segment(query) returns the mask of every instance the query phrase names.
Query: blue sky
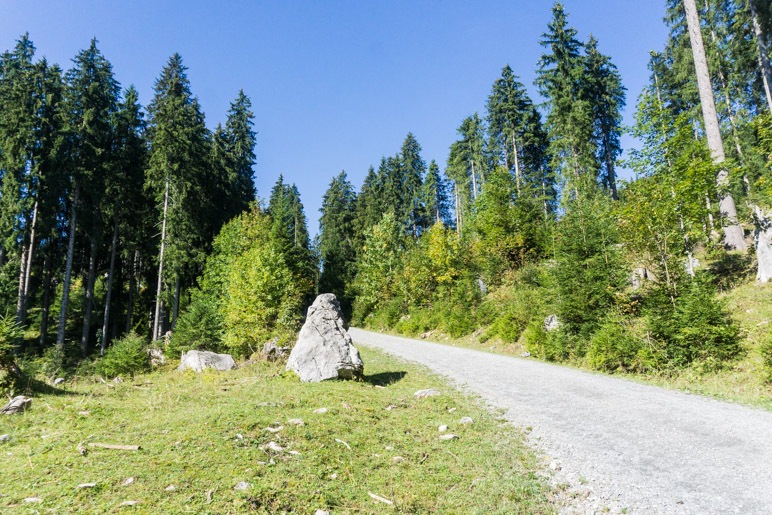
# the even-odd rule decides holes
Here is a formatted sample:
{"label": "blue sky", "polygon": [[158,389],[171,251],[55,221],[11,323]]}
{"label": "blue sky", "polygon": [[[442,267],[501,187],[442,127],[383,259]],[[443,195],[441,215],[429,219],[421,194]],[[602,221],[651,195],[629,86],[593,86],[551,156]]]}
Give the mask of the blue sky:
{"label": "blue sky", "polygon": [[[532,84],[541,49],[538,42],[550,18],[551,0],[444,1],[316,1],[92,0],[1,0],[0,5],[0,50],[10,49],[20,34],[28,31],[40,55],[69,69],[72,57],[95,36],[123,86],[136,85],[145,106],[151,99],[153,82],[171,53],[179,52],[188,68],[194,94],[200,98],[210,128],[223,121],[230,102],[241,88],[252,98],[258,134],[256,180],[259,196],[266,196],[280,173],[299,186],[312,234],[316,231],[322,195],[333,176],[345,169],[357,189],[370,165],[378,166],[381,156],[395,154],[410,130],[422,145],[425,161],[436,160],[443,169],[450,145],[456,138],[455,130],[466,115],[482,111],[491,86],[505,64],[509,64],[538,103],[539,99]],[[665,43],[664,0],[564,0],[570,21],[583,41],[592,33],[619,68],[629,95],[625,121],[631,124],[635,101],[648,78],[648,51],[661,49]]]}

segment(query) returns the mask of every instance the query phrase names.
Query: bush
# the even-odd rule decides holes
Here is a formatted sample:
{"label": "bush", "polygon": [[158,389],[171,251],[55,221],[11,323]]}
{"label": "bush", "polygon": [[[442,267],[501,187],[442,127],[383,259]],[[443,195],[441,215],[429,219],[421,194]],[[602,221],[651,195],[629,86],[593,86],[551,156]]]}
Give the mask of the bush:
{"label": "bush", "polygon": [[17,384],[21,378],[21,373],[15,361],[13,351],[15,341],[21,336],[21,330],[11,315],[0,317],[0,394],[4,394],[12,391],[18,386]]}
{"label": "bush", "polygon": [[763,375],[762,378],[765,383],[772,384],[772,336],[768,335],[766,340],[760,347],[760,351],[762,358],[762,371]]}
{"label": "bush", "polygon": [[738,357],[741,351],[739,331],[726,310],[724,304],[716,296],[715,288],[708,273],[700,273],[683,286],[682,294],[673,302],[663,294],[655,295],[654,304],[649,310],[648,325],[652,335],[663,343],[669,364],[675,367],[684,367],[696,362],[702,362],[712,369],[719,368],[727,361]]}
{"label": "bush", "polygon": [[536,320],[532,320],[523,332],[523,337],[526,348],[532,355],[550,361],[563,361],[575,356],[583,354],[583,350],[579,345],[579,338],[569,333],[564,327],[548,332],[544,329],[542,321]]}
{"label": "bush", "polygon": [[118,340],[114,341],[113,345],[109,348],[102,359],[98,361],[95,367],[98,373],[107,377],[126,376],[134,376],[135,374],[149,371],[151,367],[149,357],[147,351],[148,346],[144,338],[132,333]]}
{"label": "bush", "polygon": [[593,335],[589,343],[587,354],[587,362],[593,368],[610,372],[620,371],[641,370],[639,354],[643,347],[643,342],[633,334],[625,324],[621,316],[611,315],[607,319]]}
{"label": "bush", "polygon": [[222,339],[222,317],[218,310],[217,304],[212,297],[204,295],[199,291],[195,291],[191,303],[180,317],[171,338],[167,351],[172,356],[192,349],[216,351],[220,350]]}

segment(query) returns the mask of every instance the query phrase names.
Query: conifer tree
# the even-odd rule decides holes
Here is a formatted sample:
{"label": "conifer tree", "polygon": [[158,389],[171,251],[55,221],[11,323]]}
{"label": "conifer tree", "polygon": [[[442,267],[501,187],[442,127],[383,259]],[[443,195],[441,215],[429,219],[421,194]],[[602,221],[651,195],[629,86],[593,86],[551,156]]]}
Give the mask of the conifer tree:
{"label": "conifer tree", "polygon": [[353,264],[356,256],[356,250],[354,244],[354,216],[356,201],[356,195],[346,173],[343,171],[332,180],[322,199],[320,226],[319,251],[322,263],[322,270],[319,283],[320,293],[334,293],[341,301],[342,306],[346,311],[350,310],[350,300],[348,296],[347,287],[354,276]]}
{"label": "conifer tree", "polygon": [[430,227],[439,221],[450,228],[452,221],[450,209],[450,201],[447,182],[442,175],[436,162],[432,160],[429,166],[425,181],[423,187],[423,199],[424,213],[423,218]]}
{"label": "conifer tree", "polygon": [[256,157],[254,150],[256,142],[256,134],[253,129],[254,123],[254,115],[251,109],[251,100],[241,89],[235,100],[231,102],[225,127],[225,134],[227,143],[226,151],[229,167],[228,183],[230,192],[229,203],[232,207],[225,221],[246,210],[251,202],[255,201],[256,193],[253,178],[254,174],[253,169]]}
{"label": "conifer tree", "polygon": [[422,188],[427,165],[421,156],[421,147],[413,134],[409,132],[403,143],[399,156],[403,190],[402,197],[401,215],[405,222],[407,230],[415,237],[419,236],[424,229],[428,227],[427,223],[422,217],[423,212],[422,201]]}
{"label": "conifer tree", "polygon": [[149,107],[148,141],[150,145],[149,166],[146,176],[146,186],[155,198],[160,237],[156,294],[152,336],[156,340],[164,334],[164,305],[168,305],[169,299],[164,299],[165,287],[171,284],[174,288],[172,321],[175,317],[183,281],[190,278],[202,263],[206,235],[211,232],[211,223],[197,218],[197,214],[207,213],[205,156],[209,153],[209,137],[198,101],[192,94],[185,67],[179,54],[174,54],[168,61],[154,85],[155,95]]}
{"label": "conifer tree", "polygon": [[[356,198],[354,226],[355,226],[355,247],[357,251],[364,242],[364,233],[371,227],[379,222],[386,208],[382,198],[383,190],[381,181],[382,175],[376,173],[372,165],[369,169],[359,193]],[[385,168],[385,160],[382,160],[381,169]]]}

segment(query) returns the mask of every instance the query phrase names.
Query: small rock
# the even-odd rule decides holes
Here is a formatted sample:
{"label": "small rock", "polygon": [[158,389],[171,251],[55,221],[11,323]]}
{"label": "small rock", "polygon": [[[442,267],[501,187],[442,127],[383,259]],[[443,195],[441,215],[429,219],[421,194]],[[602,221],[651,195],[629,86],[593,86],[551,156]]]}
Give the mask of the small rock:
{"label": "small rock", "polygon": [[0,435],[0,442],[7,442],[11,439],[10,438],[9,434],[2,434],[4,435]]}
{"label": "small rock", "polygon": [[139,501],[133,500],[128,500],[121,503],[120,503],[119,507],[129,506],[133,506],[139,504]]}
{"label": "small rock", "polygon": [[285,357],[289,352],[289,347],[281,347],[277,345],[279,339],[275,339],[264,343],[263,347],[259,355],[264,359],[270,361],[276,361]]}
{"label": "small rock", "polygon": [[279,425],[281,426],[273,427],[266,427],[265,430],[273,434],[280,432],[283,428],[283,426]]}
{"label": "small rock", "polygon": [[555,471],[560,470],[561,467],[560,466],[556,461],[552,461],[549,466],[551,470]]}
{"label": "small rock", "polygon": [[392,446],[386,446],[385,449],[387,451],[393,451],[394,449],[394,447]]}
{"label": "small rock", "polygon": [[88,411],[81,411],[77,413],[82,416],[89,416],[90,414],[90,412]]}
{"label": "small rock", "polygon": [[527,358],[531,356],[530,352],[526,352],[528,351],[521,353],[521,357],[523,358]]}
{"label": "small rock", "polygon": [[147,353],[152,367],[162,366],[166,364],[166,358],[162,350],[157,348],[148,348]]}
{"label": "small rock", "polygon": [[560,328],[561,324],[562,325],[558,318],[556,314],[553,314],[546,317],[543,324],[543,327],[546,332],[551,332]]}
{"label": "small rock", "polygon": [[394,456],[392,459],[392,461],[396,463],[400,463],[404,461],[404,458],[401,456]]}
{"label": "small rock", "polygon": [[119,376],[117,376],[113,378],[112,382],[118,384],[118,383],[122,383],[125,381]]}
{"label": "small rock", "polygon": [[423,389],[425,390],[420,390],[415,392],[414,395],[415,398],[423,398],[442,395],[441,394],[441,392],[435,389]]}
{"label": "small rock", "polygon": [[338,476],[337,473],[334,473],[330,475],[330,478],[333,479],[337,479]]}
{"label": "small rock", "polygon": [[135,481],[135,477],[129,477],[123,481],[121,485],[125,487],[126,486],[128,486],[134,483]]}
{"label": "small rock", "polygon": [[323,407],[314,410],[313,413],[318,414],[325,414],[329,411],[328,408]]}
{"label": "small rock", "polygon": [[284,451],[284,448],[277,443],[273,441],[272,441],[267,444],[261,447],[265,450],[268,450],[276,453],[280,453]]}
{"label": "small rock", "polygon": [[453,439],[458,438],[458,436],[454,434],[449,434],[451,433],[447,434],[440,435],[439,439],[443,441],[448,441]]}
{"label": "small rock", "polygon": [[243,481],[237,483],[234,487],[235,490],[241,490],[241,491],[249,489],[251,487],[250,483]]}
{"label": "small rock", "polygon": [[257,407],[282,407],[284,404],[280,402],[261,402],[256,404]]}
{"label": "small rock", "polygon": [[447,409],[448,413],[452,413],[456,411],[458,409],[455,407]]}
{"label": "small rock", "polygon": [[219,354],[208,351],[191,350],[186,353],[182,353],[181,362],[177,370],[179,371],[192,370],[196,372],[201,372],[205,369],[209,368],[221,371],[225,371],[237,368],[236,364],[232,356],[227,354]]}
{"label": "small rock", "polygon": [[295,450],[291,450],[287,452],[291,455],[298,456],[302,455],[301,454],[301,453]]}
{"label": "small rock", "polygon": [[331,512],[319,509],[318,509],[315,511],[315,515],[330,515],[330,513]]}
{"label": "small rock", "polygon": [[305,424],[303,420],[304,419],[296,418],[292,418],[294,419],[289,419],[287,422],[288,424],[298,426],[304,426]]}
{"label": "small rock", "polygon": [[39,503],[44,501],[41,498],[37,497],[29,497],[22,500],[26,503]]}
{"label": "small rock", "polygon": [[446,432],[448,430],[448,426],[446,425],[441,425],[438,427],[438,431],[441,432]]}
{"label": "small rock", "polygon": [[77,488],[82,489],[89,488],[93,488],[98,484],[96,483],[84,483],[78,485]]}
{"label": "small rock", "polygon": [[9,415],[14,414],[21,413],[28,409],[33,399],[25,396],[18,396],[13,398],[10,402],[0,409],[0,413]]}
{"label": "small rock", "polygon": [[171,492],[176,490],[178,488],[174,485],[170,485],[165,488],[165,491]]}
{"label": "small rock", "polygon": [[473,424],[474,421],[473,420],[471,417],[465,416],[466,417],[462,417],[459,421],[460,424],[465,425]]}
{"label": "small rock", "polygon": [[243,440],[244,438],[245,437],[241,434],[237,434],[236,433],[235,438],[239,440]]}
{"label": "small rock", "polygon": [[54,386],[56,386],[64,382],[65,380],[66,379],[59,377],[61,378],[56,378],[53,383]]}

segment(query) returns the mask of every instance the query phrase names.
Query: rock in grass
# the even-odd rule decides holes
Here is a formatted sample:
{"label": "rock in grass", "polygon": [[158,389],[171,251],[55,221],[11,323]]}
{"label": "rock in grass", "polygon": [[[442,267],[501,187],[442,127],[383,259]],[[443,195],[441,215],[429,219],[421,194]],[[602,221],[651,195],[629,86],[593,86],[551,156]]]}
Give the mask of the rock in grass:
{"label": "rock in grass", "polygon": [[330,515],[330,512],[325,510],[317,509],[314,515]]}
{"label": "rock in grass", "polygon": [[10,438],[9,434],[2,434],[4,435],[0,435],[0,443],[4,443],[9,441],[10,439]]}
{"label": "rock in grass", "polygon": [[471,417],[465,416],[466,417],[462,417],[459,421],[460,424],[465,425],[473,424],[473,420]]}
{"label": "rock in grass", "polygon": [[448,430],[448,426],[443,424],[438,427],[438,431],[442,433],[447,431]]}
{"label": "rock in grass", "polygon": [[60,377],[58,378],[56,378],[53,383],[54,386],[58,386],[60,384],[65,382],[65,379]]}
{"label": "rock in grass", "polygon": [[423,389],[425,390],[420,390],[415,392],[414,395],[415,398],[423,398],[442,395],[440,391],[435,389]]}
{"label": "rock in grass", "polygon": [[292,419],[288,419],[287,422],[288,424],[298,426],[304,426],[305,424],[303,420],[298,418],[294,418]]}
{"label": "rock in grass", "polygon": [[208,351],[191,350],[186,353],[182,353],[181,362],[178,368],[179,371],[192,370],[196,372],[200,372],[208,368],[221,371],[231,370],[236,368],[236,364],[232,356],[227,354],[219,354]]}
{"label": "rock in grass", "polygon": [[241,490],[241,491],[249,489],[251,485],[248,482],[242,481],[238,483],[234,486],[235,491],[236,490]]}
{"label": "rock in grass", "polygon": [[129,506],[133,506],[139,504],[139,501],[133,500],[126,500],[128,501],[124,501],[119,504],[119,507]]}
{"label": "rock in grass", "polygon": [[318,408],[313,411],[314,414],[325,414],[328,412],[328,408],[327,408],[321,407],[323,408]]}
{"label": "rock in grass", "polygon": [[33,399],[25,396],[16,396],[7,404],[2,408],[0,408],[0,413],[10,415],[24,412],[30,405]]}
{"label": "rock in grass", "polygon": [[317,382],[336,378],[346,379],[361,378],[364,366],[358,351],[354,346],[343,319],[339,303],[334,294],[320,294],[308,310],[306,321],[301,330],[296,343],[290,354],[286,368],[296,373],[303,382]]}
{"label": "rock in grass", "polygon": [[443,441],[447,441],[452,440],[458,438],[458,436],[457,435],[448,433],[449,434],[446,434],[440,435],[439,439]]}

